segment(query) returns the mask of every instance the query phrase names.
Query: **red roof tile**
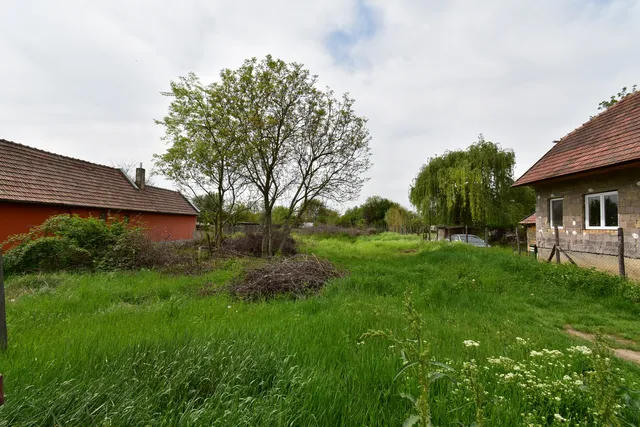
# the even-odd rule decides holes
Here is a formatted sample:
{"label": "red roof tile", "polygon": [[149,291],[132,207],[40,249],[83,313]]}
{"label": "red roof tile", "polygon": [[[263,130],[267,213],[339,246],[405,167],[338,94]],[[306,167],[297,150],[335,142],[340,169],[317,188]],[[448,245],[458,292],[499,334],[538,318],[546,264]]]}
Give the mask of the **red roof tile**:
{"label": "red roof tile", "polygon": [[144,190],[139,190],[121,170],[51,153],[16,143],[0,139],[0,200],[22,202],[78,206],[123,210],[191,215],[197,215],[197,211],[180,192],[145,185]]}
{"label": "red roof tile", "polygon": [[628,96],[564,137],[558,142],[520,178],[516,182],[514,186],[525,185],[549,179],[636,160],[640,160],[640,92]]}
{"label": "red roof tile", "polygon": [[536,223],[536,216],[534,212],[533,214],[532,214],[521,221],[518,223],[524,225],[528,225],[532,224],[535,225]]}

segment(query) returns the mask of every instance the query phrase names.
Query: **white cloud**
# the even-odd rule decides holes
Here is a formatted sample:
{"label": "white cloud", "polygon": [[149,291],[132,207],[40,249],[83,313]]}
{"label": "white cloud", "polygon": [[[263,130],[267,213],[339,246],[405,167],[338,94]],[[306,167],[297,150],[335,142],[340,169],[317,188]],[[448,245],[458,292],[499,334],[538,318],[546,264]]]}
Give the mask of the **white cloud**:
{"label": "white cloud", "polygon": [[[515,150],[518,162],[517,174],[521,174],[551,146],[553,141],[575,128],[595,113],[599,102],[626,85],[639,82],[640,1],[617,0],[516,2],[499,0],[438,2],[412,0],[357,2],[244,1],[132,1],[92,2],[73,0],[61,2],[0,0],[0,119],[0,137],[56,152],[106,164],[127,160],[142,160],[150,166],[152,154],[162,151],[161,132],[152,122],[164,114],[168,103],[158,92],[167,89],[169,81],[192,70],[206,79],[213,79],[221,68],[239,66],[245,58],[270,53],[285,60],[302,62],[337,92],[348,91],[356,98],[358,112],[368,117],[373,137],[374,169],[361,197],[377,194],[408,204],[407,190],[421,163],[445,150],[466,147],[480,134]],[[340,63],[332,55],[327,39],[334,30],[357,35],[353,28],[362,23],[356,15],[365,5],[375,13],[376,31],[348,46],[351,63]]]}

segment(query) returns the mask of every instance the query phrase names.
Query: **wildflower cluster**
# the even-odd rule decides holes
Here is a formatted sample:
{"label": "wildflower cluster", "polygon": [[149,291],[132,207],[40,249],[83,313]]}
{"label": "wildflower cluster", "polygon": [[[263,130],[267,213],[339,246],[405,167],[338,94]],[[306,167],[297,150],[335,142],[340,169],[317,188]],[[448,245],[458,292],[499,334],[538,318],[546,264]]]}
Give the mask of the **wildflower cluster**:
{"label": "wildflower cluster", "polygon": [[[389,332],[371,331],[363,337],[383,337],[391,341],[389,349],[400,352],[403,364],[395,378],[402,378],[401,395],[413,402],[413,410],[404,425],[435,425],[452,424],[484,426],[491,425],[495,419],[503,419],[506,414],[521,415],[507,421],[511,425],[545,426],[552,425],[637,425],[633,422],[640,418],[640,405],[624,404],[624,399],[631,401],[633,393],[625,395],[623,385],[629,390],[637,388],[637,384],[623,384],[624,380],[612,363],[608,349],[600,342],[593,348],[585,346],[574,346],[564,349],[535,348],[529,340],[519,337],[510,345],[506,346],[510,355],[480,356],[482,347],[480,342],[468,339],[459,344],[466,356],[460,360],[443,360],[434,355],[426,341],[420,318],[408,299],[406,308],[410,325],[408,338],[400,339]],[[435,383],[440,378],[452,379],[449,381]],[[512,408],[519,408],[515,414]]]}

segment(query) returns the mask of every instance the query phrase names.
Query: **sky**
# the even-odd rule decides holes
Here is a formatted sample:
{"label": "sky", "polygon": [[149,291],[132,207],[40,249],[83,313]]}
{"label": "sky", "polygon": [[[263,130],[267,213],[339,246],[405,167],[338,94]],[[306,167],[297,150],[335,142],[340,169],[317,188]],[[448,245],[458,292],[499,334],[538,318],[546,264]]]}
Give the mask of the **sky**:
{"label": "sky", "polygon": [[[360,198],[347,206],[362,202],[371,195],[379,195],[409,206],[408,190],[418,170],[430,157],[471,145],[480,135],[516,152],[516,178],[522,174],[560,138],[596,114],[599,102],[623,88],[640,82],[640,0],[556,0],[524,1],[502,0],[468,1],[402,0],[272,0],[268,1],[228,0],[114,0],[99,2],[87,0],[0,0],[0,137],[56,153],[108,165],[141,162],[151,170],[153,154],[165,151],[162,128],[153,123],[166,114],[169,100],[159,93],[168,89],[170,81],[193,71],[205,82],[214,82],[222,68],[238,68],[246,58],[271,55],[289,62],[303,63],[321,82],[338,93],[347,92],[356,100],[355,111],[369,119],[373,165]],[[156,177],[156,184],[171,188],[171,182]]]}

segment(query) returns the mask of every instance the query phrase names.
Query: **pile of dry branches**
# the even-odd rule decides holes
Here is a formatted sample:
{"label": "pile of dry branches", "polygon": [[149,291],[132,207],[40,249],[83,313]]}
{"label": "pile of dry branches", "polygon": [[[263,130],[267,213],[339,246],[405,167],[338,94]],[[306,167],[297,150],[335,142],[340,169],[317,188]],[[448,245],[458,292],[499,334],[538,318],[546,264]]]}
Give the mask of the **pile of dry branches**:
{"label": "pile of dry branches", "polygon": [[233,296],[244,300],[256,300],[273,298],[283,294],[297,298],[302,298],[310,294],[317,293],[329,279],[342,277],[343,273],[336,268],[331,262],[318,258],[313,255],[299,255],[292,257],[273,261],[261,267],[249,270],[243,280],[232,283],[228,289]]}

